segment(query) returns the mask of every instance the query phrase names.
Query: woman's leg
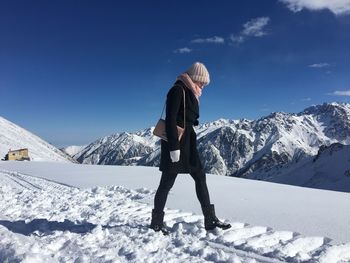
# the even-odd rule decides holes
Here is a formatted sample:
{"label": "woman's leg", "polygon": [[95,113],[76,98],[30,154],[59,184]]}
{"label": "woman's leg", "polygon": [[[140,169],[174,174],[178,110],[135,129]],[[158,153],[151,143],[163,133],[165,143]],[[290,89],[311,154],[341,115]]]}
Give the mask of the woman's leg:
{"label": "woman's leg", "polygon": [[200,172],[191,173],[191,175],[195,181],[196,186],[196,190],[197,196],[201,204],[202,210],[203,211],[205,228],[207,230],[211,230],[217,227],[224,229],[227,229],[231,227],[231,225],[227,223],[222,222],[216,217],[215,212],[214,205],[210,203],[209,193],[208,190],[206,182],[206,175],[204,171],[200,171]]}
{"label": "woman's leg", "polygon": [[204,171],[202,170],[198,172],[191,172],[190,174],[194,180],[195,181],[195,185],[197,197],[202,207],[206,207],[210,205],[210,199],[206,181],[206,175]]}
{"label": "woman's leg", "polygon": [[174,183],[178,173],[174,173],[162,172],[161,180],[154,199],[154,210],[158,212],[162,212],[165,206],[168,194]]}

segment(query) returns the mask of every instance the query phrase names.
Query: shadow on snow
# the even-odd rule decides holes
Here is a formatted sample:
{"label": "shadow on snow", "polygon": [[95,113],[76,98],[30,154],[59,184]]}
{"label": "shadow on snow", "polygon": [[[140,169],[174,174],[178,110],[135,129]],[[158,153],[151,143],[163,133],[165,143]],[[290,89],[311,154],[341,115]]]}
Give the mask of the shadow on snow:
{"label": "shadow on snow", "polygon": [[28,236],[32,234],[37,234],[36,231],[42,234],[38,235],[46,234],[50,234],[54,231],[68,231],[74,233],[79,233],[81,234],[89,232],[94,229],[98,225],[87,222],[79,223],[75,223],[71,221],[66,219],[62,222],[54,221],[49,221],[46,219],[35,219],[27,223],[23,220],[13,221],[4,220],[0,220],[0,225],[4,226],[9,230],[15,233],[19,233]]}
{"label": "shadow on snow", "polygon": [[[46,219],[35,219],[27,223],[23,220],[14,221],[4,220],[0,220],[0,225],[2,225],[12,232],[21,234],[29,236],[33,234],[39,236],[48,235],[53,233],[53,231],[68,231],[73,233],[84,234],[92,231],[98,225],[87,222],[76,223],[66,219],[62,222],[54,221],[49,221]],[[115,229],[124,227],[137,229],[142,230],[148,230],[148,225],[134,225],[127,223],[125,224],[116,225],[112,226],[106,225],[101,225],[102,229]]]}

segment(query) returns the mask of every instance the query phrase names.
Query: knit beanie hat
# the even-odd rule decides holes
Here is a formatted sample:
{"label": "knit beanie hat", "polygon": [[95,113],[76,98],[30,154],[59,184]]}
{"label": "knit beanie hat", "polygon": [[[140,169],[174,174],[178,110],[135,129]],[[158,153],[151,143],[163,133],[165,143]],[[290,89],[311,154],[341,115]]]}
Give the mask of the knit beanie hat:
{"label": "knit beanie hat", "polygon": [[203,64],[199,62],[195,62],[186,72],[193,81],[197,81],[203,83],[205,84],[203,85],[208,85],[210,81],[209,73],[204,64]]}

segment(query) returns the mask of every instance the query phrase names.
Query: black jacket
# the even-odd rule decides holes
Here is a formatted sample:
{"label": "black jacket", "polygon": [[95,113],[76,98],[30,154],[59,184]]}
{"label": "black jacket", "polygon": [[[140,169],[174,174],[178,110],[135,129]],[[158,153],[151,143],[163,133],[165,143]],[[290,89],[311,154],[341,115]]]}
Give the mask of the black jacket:
{"label": "black jacket", "polygon": [[[166,103],[166,129],[168,140],[168,142],[161,140],[161,157],[159,170],[176,173],[189,173],[198,171],[203,169],[199,156],[197,148],[197,142],[196,134],[193,127],[199,124],[198,120],[199,116],[199,107],[198,102],[191,90],[186,87],[184,83],[178,80],[168,92]],[[185,91],[185,103],[186,101],[185,109],[186,121],[185,131],[180,141],[178,141],[178,137],[176,125],[184,127],[183,96],[183,91]],[[179,162],[172,162],[170,156],[170,151],[176,150],[180,149],[180,158]]]}

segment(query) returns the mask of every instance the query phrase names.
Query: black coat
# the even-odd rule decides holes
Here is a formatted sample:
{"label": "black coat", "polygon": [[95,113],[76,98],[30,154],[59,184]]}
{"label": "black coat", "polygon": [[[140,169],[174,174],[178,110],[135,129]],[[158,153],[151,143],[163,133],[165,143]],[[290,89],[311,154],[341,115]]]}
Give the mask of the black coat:
{"label": "black coat", "polygon": [[[203,169],[199,156],[197,148],[197,138],[193,126],[198,125],[199,111],[199,107],[198,102],[192,91],[188,89],[182,81],[178,80],[168,92],[166,103],[166,131],[168,139],[168,142],[161,140],[161,157],[159,170],[162,171],[177,173],[186,173],[197,172]],[[185,131],[180,141],[178,139],[176,124],[184,128],[183,95],[183,89],[185,92],[185,101],[186,103],[185,108],[186,122]],[[180,149],[180,161],[172,163],[170,156],[170,151],[176,150]]]}

